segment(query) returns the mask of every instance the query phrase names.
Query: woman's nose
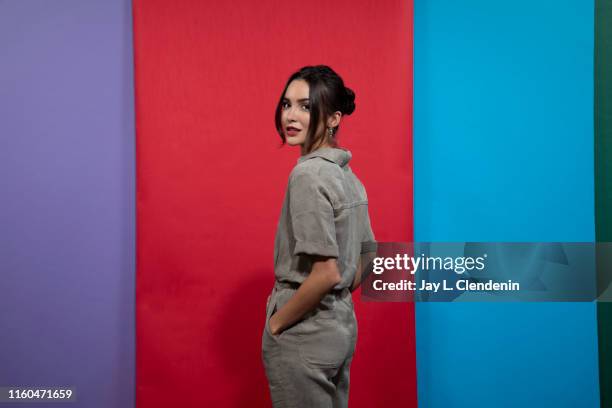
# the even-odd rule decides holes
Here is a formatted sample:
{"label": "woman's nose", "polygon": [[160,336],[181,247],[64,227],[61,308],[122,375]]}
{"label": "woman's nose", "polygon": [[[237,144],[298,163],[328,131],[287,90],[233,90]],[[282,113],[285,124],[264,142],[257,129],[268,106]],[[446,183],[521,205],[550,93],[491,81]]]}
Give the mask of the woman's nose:
{"label": "woman's nose", "polygon": [[292,105],[292,107],[288,108],[286,112],[287,118],[288,121],[290,122],[296,120],[296,116],[295,109]]}

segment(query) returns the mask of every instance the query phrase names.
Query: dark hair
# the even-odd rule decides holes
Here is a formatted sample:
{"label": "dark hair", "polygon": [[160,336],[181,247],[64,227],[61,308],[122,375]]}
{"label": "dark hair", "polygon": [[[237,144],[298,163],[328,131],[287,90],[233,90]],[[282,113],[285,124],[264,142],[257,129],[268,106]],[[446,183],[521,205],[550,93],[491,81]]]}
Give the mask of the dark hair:
{"label": "dark hair", "polygon": [[[309,87],[310,115],[310,122],[305,144],[305,151],[309,153],[313,146],[317,145],[327,137],[327,131],[318,137],[315,134],[322,117],[324,124],[334,112],[339,111],[344,115],[350,115],[355,109],[355,95],[353,91],[345,86],[341,77],[328,66],[323,65],[305,66],[290,76],[280,97],[275,114],[275,125],[284,145],[286,141],[281,120],[283,98],[290,83],[295,80],[300,79],[308,83]],[[326,141],[333,146],[337,146],[336,136],[338,125],[333,130],[333,135]]]}

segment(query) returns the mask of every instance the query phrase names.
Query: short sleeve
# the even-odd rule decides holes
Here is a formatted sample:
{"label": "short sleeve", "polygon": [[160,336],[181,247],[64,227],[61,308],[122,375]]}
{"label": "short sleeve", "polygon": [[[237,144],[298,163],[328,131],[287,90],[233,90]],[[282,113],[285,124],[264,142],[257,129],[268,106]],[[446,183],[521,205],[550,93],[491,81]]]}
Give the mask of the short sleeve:
{"label": "short sleeve", "polygon": [[361,244],[361,253],[376,252],[377,250],[377,242],[371,227],[371,224],[368,212],[366,208],[364,224],[364,233]]}
{"label": "short sleeve", "polygon": [[328,188],[319,175],[309,171],[301,170],[292,175],[289,186],[289,210],[294,238],[296,242],[293,255],[305,254],[334,257],[338,257],[339,253],[336,236],[333,205],[330,200]]}

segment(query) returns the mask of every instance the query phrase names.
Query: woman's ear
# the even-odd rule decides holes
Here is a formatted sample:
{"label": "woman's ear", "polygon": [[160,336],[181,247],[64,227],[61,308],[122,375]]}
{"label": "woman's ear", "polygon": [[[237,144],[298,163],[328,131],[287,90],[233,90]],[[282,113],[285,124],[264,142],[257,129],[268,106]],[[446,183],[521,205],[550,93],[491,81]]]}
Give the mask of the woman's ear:
{"label": "woman's ear", "polygon": [[330,116],[327,121],[327,127],[331,127],[333,128],[337,127],[340,123],[342,115],[340,111],[336,111],[331,115]]}

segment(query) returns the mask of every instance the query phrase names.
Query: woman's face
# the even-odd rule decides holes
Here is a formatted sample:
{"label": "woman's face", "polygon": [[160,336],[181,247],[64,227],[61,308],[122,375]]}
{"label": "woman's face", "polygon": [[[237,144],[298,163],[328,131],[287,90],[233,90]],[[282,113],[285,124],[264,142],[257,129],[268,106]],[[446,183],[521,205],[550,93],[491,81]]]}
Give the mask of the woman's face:
{"label": "woman's face", "polygon": [[[309,86],[307,82],[301,79],[297,79],[292,81],[287,88],[282,103],[282,107],[281,122],[283,126],[283,132],[285,136],[287,144],[292,146],[304,144],[306,139],[308,130],[310,123],[310,113]],[[323,127],[321,122],[318,127],[317,134],[321,132]]]}

